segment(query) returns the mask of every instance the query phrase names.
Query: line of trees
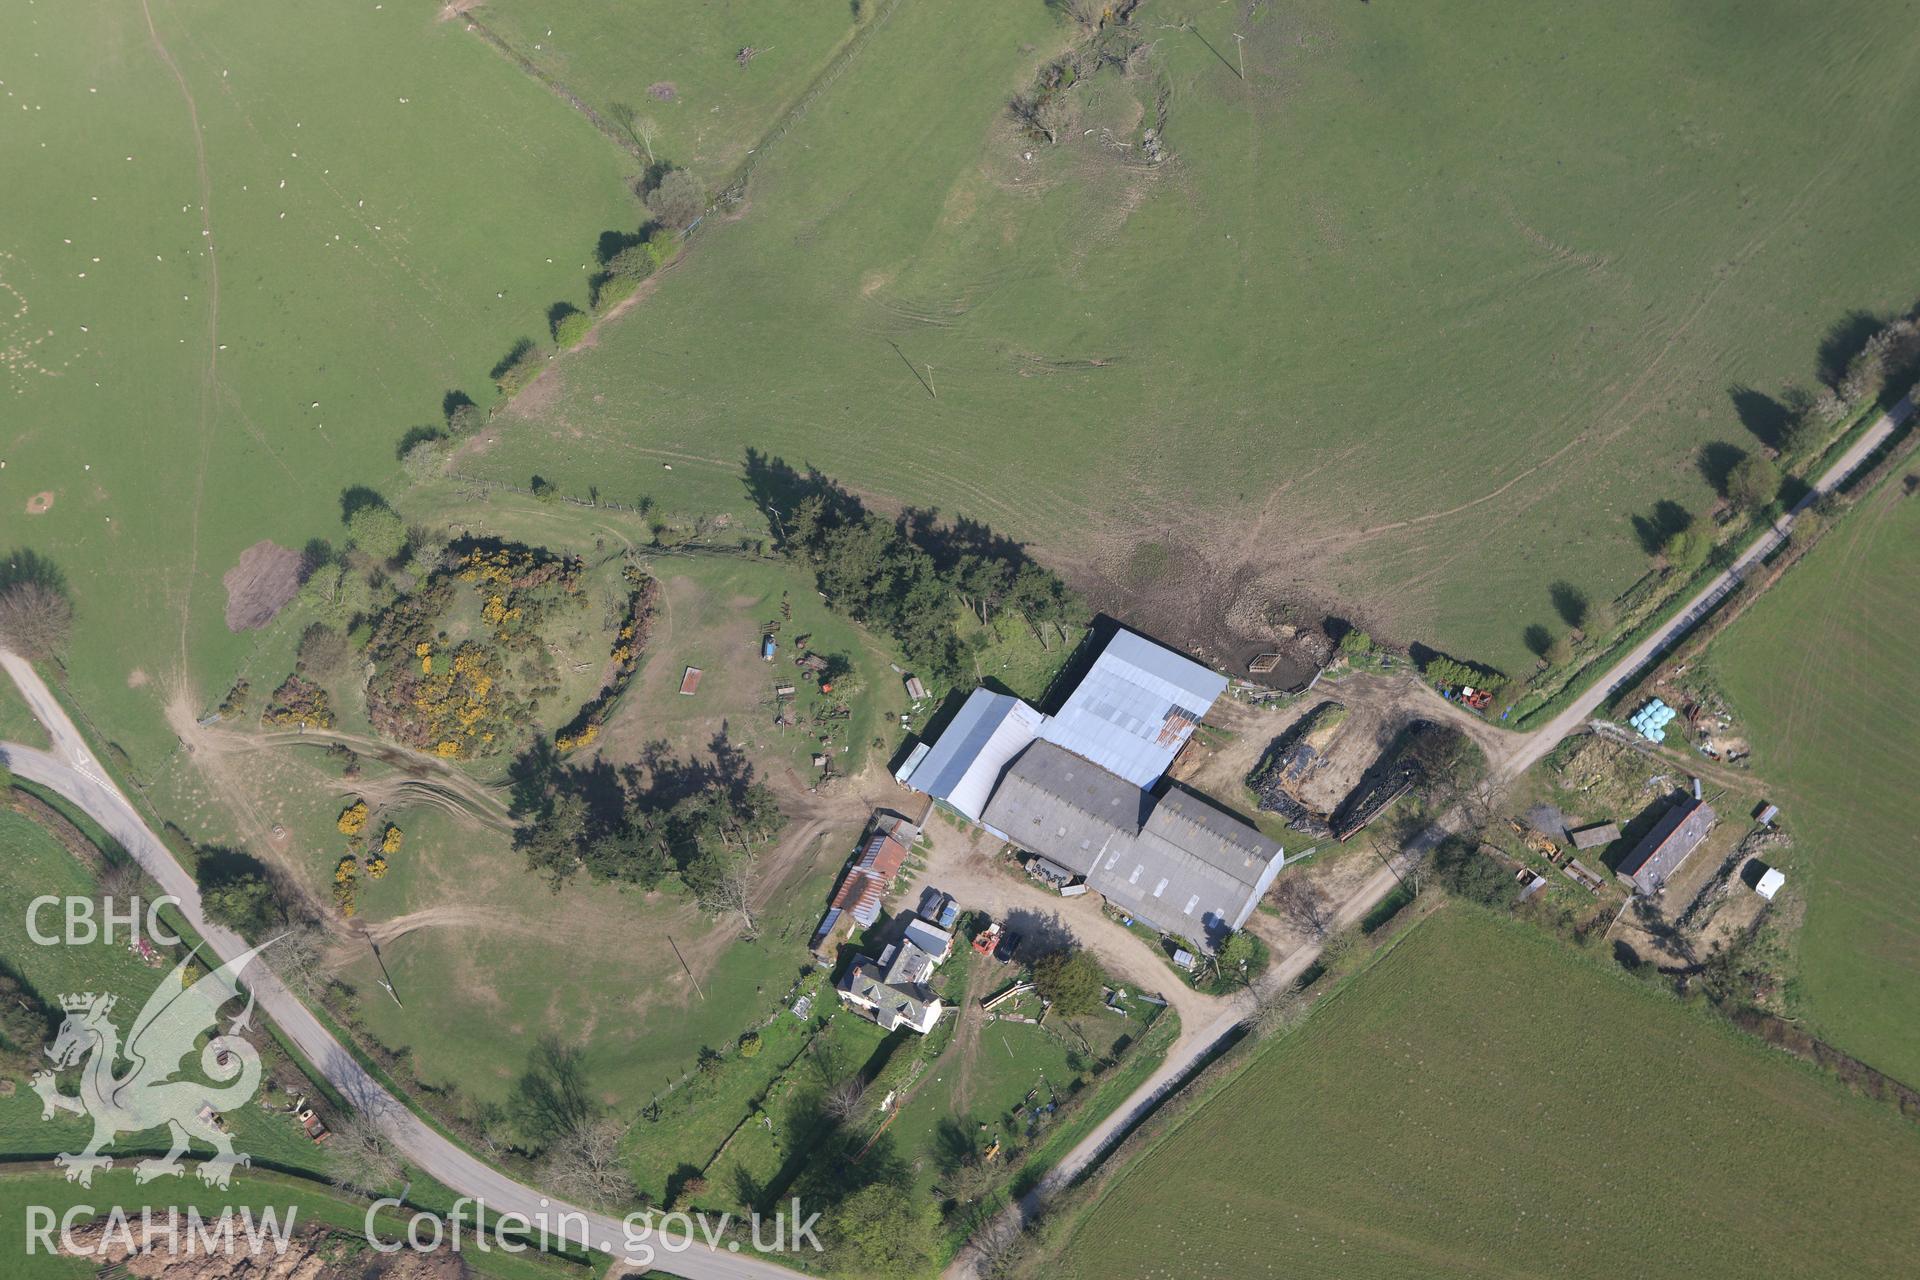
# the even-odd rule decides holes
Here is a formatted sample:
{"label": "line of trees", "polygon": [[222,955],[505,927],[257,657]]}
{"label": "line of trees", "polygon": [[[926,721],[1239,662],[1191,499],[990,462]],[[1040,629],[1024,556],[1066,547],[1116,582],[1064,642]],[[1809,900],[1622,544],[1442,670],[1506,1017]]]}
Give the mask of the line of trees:
{"label": "line of trees", "polygon": [[1415,646],[1413,656],[1422,674],[1433,684],[1451,686],[1469,686],[1499,691],[1507,687],[1509,680],[1505,674],[1486,666],[1458,660],[1423,646]]}
{"label": "line of trees", "polygon": [[986,626],[1004,611],[1021,615],[1043,647],[1050,647],[1049,628],[1060,638],[1091,621],[1088,607],[1057,575],[1030,559],[1019,544],[966,517],[943,525],[934,511],[910,509],[894,520],[869,511],[856,497],[819,472],[796,473],[781,461],[748,451],[747,487],[768,515],[779,551],[814,568],[818,587],[834,607],[891,635],[922,676],[945,681],[960,680],[966,669],[966,649],[956,629],[962,608]]}
{"label": "line of trees", "polygon": [[[1837,323],[1822,346],[1820,380],[1812,391],[1790,384],[1776,398],[1740,384],[1728,389],[1738,415],[1767,449],[1744,451],[1723,442],[1708,443],[1699,451],[1699,470],[1734,510],[1758,520],[1792,496],[1794,482],[1787,472],[1828,443],[1833,426],[1867,403],[1884,398],[1920,379],[1920,314],[1888,319],[1857,311]],[[1716,522],[1670,501],[1661,501],[1650,516],[1632,517],[1644,551],[1683,578],[1732,553],[1732,546],[1719,546]]]}
{"label": "line of trees", "polygon": [[[575,348],[590,332],[594,318],[633,295],[639,284],[679,254],[684,231],[703,214],[707,204],[705,189],[690,171],[653,158],[651,142],[655,125],[651,119],[642,120],[632,107],[616,103],[616,115],[636,140],[645,142],[650,164],[634,188],[649,216],[637,232],[602,232],[595,255],[602,269],[590,277],[586,311],[567,301],[556,302],[547,311],[547,328],[557,351]],[[554,354],[530,338],[522,337],[493,368],[490,374],[503,398],[511,399],[538,377]],[[401,451],[403,455],[430,436],[404,440]]]}

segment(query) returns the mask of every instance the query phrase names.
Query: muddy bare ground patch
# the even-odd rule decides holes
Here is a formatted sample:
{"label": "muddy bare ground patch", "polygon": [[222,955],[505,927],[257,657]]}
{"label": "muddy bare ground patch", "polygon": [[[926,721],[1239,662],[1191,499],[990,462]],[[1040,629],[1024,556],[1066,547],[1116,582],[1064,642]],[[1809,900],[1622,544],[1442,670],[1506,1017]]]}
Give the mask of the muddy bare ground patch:
{"label": "muddy bare ground patch", "polygon": [[[1330,655],[1332,647],[1319,623],[1330,612],[1303,583],[1248,562],[1232,566],[1206,548],[1168,534],[1158,540],[1144,539],[1121,542],[1118,552],[1096,563],[1068,567],[1071,580],[1098,609],[1225,672],[1276,689],[1295,688],[1309,680]],[[1278,659],[1271,669],[1254,676],[1248,668],[1262,654]]]}
{"label": "muddy bare ground patch", "polygon": [[237,564],[224,575],[223,582],[228,594],[225,618],[229,630],[235,632],[259,628],[269,622],[296,594],[301,582],[302,557],[300,553],[263,539],[243,552]]}
{"label": "muddy bare ground patch", "polygon": [[548,366],[507,403],[499,412],[500,417],[508,419],[529,419],[539,417],[553,408],[560,398],[562,389],[560,372],[550,360]]}

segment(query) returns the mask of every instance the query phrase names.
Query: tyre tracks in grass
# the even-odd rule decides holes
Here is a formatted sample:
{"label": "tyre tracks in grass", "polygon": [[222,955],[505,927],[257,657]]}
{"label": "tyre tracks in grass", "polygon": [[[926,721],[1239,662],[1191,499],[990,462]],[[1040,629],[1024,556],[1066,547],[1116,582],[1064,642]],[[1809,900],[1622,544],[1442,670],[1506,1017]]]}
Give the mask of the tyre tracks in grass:
{"label": "tyre tracks in grass", "polygon": [[199,458],[195,471],[192,500],[188,508],[189,524],[188,555],[180,602],[179,665],[182,680],[189,670],[189,632],[194,584],[198,569],[200,521],[215,424],[214,415],[218,383],[220,281],[217,243],[211,228],[212,186],[204,133],[194,95],[184,73],[160,35],[149,0],[139,0],[153,52],[176,81],[187,112],[194,147],[202,234],[208,261],[207,360],[201,376],[199,403]]}

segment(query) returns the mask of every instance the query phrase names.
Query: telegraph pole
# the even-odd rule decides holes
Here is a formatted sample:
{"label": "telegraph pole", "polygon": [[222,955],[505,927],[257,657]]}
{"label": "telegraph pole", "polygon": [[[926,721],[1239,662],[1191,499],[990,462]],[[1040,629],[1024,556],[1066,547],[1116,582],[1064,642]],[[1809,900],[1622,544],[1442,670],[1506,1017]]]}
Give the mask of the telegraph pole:
{"label": "telegraph pole", "polygon": [[390,979],[391,976],[384,963],[384,959],[377,944],[362,926],[362,935],[368,942],[372,954],[381,972],[381,976],[377,981],[387,992],[398,1007],[405,1007]]}

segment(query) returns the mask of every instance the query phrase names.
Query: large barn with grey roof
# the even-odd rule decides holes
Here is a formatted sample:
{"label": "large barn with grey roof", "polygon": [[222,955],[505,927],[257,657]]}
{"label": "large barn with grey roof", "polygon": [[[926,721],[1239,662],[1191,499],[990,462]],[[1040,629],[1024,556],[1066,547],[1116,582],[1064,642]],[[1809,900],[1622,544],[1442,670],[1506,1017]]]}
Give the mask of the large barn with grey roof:
{"label": "large barn with grey roof", "polygon": [[1712,807],[1696,797],[1686,797],[1673,805],[1616,868],[1616,875],[1631,886],[1637,894],[1650,895],[1658,893],[1688,856],[1703,842],[1718,818]]}
{"label": "large barn with grey roof", "polygon": [[1167,768],[1227,684],[1223,676],[1130,632],[1115,635],[1055,716],[1046,716],[1012,696],[977,689],[907,781],[990,833],[1073,872],[1114,904],[1155,927],[1203,943],[1244,924],[1284,863],[1284,850],[1253,827],[1192,792],[1162,781]]}

